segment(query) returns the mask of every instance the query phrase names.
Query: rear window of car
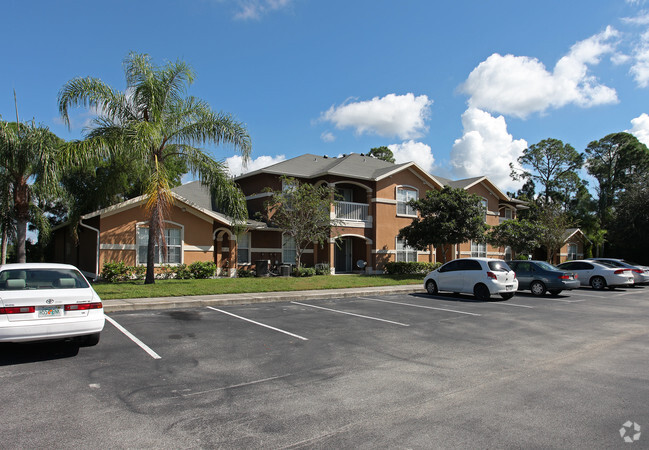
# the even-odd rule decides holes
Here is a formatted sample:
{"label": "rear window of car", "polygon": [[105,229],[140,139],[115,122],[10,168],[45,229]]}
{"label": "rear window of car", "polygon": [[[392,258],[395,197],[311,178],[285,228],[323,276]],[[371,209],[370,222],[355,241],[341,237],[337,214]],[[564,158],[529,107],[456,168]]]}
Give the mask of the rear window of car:
{"label": "rear window of car", "polygon": [[548,263],[543,261],[540,261],[536,263],[540,268],[545,270],[554,271],[558,269],[554,266]]}
{"label": "rear window of car", "polygon": [[507,271],[505,272],[511,271],[511,268],[504,262],[506,261],[488,261],[488,265],[491,270],[494,271]]}
{"label": "rear window of car", "polygon": [[40,269],[10,269],[0,272],[0,291],[16,290],[55,289],[65,289],[86,288],[90,287],[79,271],[68,269]]}

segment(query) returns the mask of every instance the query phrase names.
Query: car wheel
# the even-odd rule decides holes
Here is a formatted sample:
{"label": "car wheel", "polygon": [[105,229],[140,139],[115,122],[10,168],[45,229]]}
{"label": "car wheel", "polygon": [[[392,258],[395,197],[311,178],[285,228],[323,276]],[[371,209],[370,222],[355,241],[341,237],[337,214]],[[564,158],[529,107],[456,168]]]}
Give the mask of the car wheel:
{"label": "car wheel", "polygon": [[549,293],[553,296],[557,296],[563,291],[561,290],[550,290]]}
{"label": "car wheel", "polygon": [[438,288],[436,282],[433,280],[428,280],[426,284],[426,289],[428,294],[432,295],[436,295],[438,292]]}
{"label": "car wheel", "polygon": [[601,290],[605,288],[606,286],[606,282],[604,278],[600,276],[595,276],[590,280],[590,284],[593,289],[597,290]]}
{"label": "car wheel", "polygon": [[514,293],[501,293],[500,295],[503,299],[508,300],[514,297]]}
{"label": "car wheel", "polygon": [[477,284],[474,288],[474,295],[478,300],[482,300],[485,301],[490,299],[491,295],[490,291],[489,290],[486,285],[482,284]]}
{"label": "car wheel", "polygon": [[546,293],[546,288],[544,284],[540,281],[533,281],[530,286],[531,293],[536,296],[542,296]]}
{"label": "car wheel", "polygon": [[80,345],[86,347],[94,346],[98,344],[100,339],[100,333],[95,333],[90,335],[84,336],[80,339]]}

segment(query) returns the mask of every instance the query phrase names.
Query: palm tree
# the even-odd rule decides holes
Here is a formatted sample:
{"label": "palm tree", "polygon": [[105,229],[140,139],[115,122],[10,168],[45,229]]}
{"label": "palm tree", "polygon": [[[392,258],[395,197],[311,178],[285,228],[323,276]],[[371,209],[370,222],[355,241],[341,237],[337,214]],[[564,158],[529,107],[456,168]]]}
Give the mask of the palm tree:
{"label": "palm tree", "polygon": [[[17,261],[21,263],[26,262],[26,239],[27,225],[31,218],[38,217],[38,222],[43,228],[38,227],[46,236],[48,232],[47,221],[41,220],[44,216],[34,201],[36,192],[52,194],[58,192],[57,183],[58,178],[56,156],[61,140],[44,126],[36,126],[33,121],[29,123],[12,122],[0,122],[0,178],[4,185],[2,189],[3,221],[3,231],[11,227],[11,222],[15,221]],[[3,232],[3,247],[6,240]]]}
{"label": "palm tree", "polygon": [[218,206],[238,223],[245,221],[247,214],[245,199],[222,163],[218,162],[197,146],[205,144],[228,144],[241,153],[245,162],[249,159],[251,148],[250,138],[244,125],[226,113],[214,113],[207,103],[192,96],[184,97],[185,89],[194,81],[194,71],[183,62],[168,63],[160,67],[153,64],[148,56],[130,52],[124,63],[127,87],[124,92],[115,90],[97,78],[75,78],[66,83],[58,94],[59,112],[69,127],[68,109],[72,106],[83,106],[95,109],[98,115],[83,140],[69,144],[65,153],[69,159],[86,159],[123,154],[147,168],[150,176],[146,191],[149,226],[145,284],[154,283],[154,246],[160,242],[165,249],[164,223],[172,203],[168,172],[165,167],[167,160],[175,157],[183,160],[192,174],[196,175],[203,184],[208,186]]}

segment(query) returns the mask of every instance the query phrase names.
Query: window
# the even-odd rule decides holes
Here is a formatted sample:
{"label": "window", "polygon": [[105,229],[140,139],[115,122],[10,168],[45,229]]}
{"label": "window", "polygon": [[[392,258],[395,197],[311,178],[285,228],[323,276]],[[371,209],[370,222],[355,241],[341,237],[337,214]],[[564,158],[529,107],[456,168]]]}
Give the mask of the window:
{"label": "window", "polygon": [[484,210],[484,219],[485,223],[487,222],[488,204],[488,200],[483,198],[482,197],[481,202],[482,206]]}
{"label": "window", "polygon": [[237,248],[238,246],[237,255],[237,260],[238,264],[250,264],[250,233],[245,233],[237,236]]}
{"label": "window", "polygon": [[[158,264],[162,263],[167,264],[181,264],[181,249],[182,245],[181,238],[181,230],[178,228],[168,228],[164,230],[166,243],[167,256],[165,260],[161,245],[156,244],[154,251],[154,263]],[[138,264],[147,264],[147,251],[149,231],[149,227],[137,227],[137,238]]]}
{"label": "window", "polygon": [[406,241],[397,237],[396,242],[396,262],[417,262],[417,253],[416,249],[408,246]]}
{"label": "window", "polygon": [[282,262],[288,264],[296,264],[296,245],[293,237],[286,235],[282,235]]}
{"label": "window", "polygon": [[407,204],[411,200],[418,200],[418,193],[416,190],[403,188],[399,187],[397,190],[397,214],[400,215],[416,216],[416,209]]}
{"label": "window", "polygon": [[474,257],[485,257],[487,256],[487,252],[486,243],[481,243],[473,241],[471,241],[471,256]]}
{"label": "window", "polygon": [[572,244],[568,244],[568,257],[567,255],[568,260],[573,260],[577,259],[577,244],[575,243],[570,243]]}
{"label": "window", "polygon": [[505,219],[512,219],[513,217],[513,213],[511,209],[505,207],[504,214]]}

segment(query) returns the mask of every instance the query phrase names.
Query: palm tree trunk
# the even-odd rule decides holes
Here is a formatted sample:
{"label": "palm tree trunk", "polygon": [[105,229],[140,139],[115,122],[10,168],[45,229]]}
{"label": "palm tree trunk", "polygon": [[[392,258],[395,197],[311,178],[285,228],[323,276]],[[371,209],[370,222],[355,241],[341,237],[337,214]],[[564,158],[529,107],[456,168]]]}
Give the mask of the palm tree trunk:
{"label": "palm tree trunk", "polygon": [[8,242],[7,244],[8,234],[7,225],[3,223],[2,226],[2,242],[1,249],[0,264],[6,264],[7,248]]}
{"label": "palm tree trunk", "polygon": [[14,201],[16,217],[16,243],[17,263],[26,263],[26,242],[27,224],[29,217],[29,188],[25,180],[20,180],[23,182],[17,184],[14,196]]}
{"label": "palm tree trunk", "polygon": [[144,284],[155,284],[155,275],[154,271],[155,259],[154,261],[155,253],[155,245],[156,239],[158,232],[158,224],[156,219],[155,221],[155,206],[149,221],[149,231],[147,247],[147,266],[145,280]]}

